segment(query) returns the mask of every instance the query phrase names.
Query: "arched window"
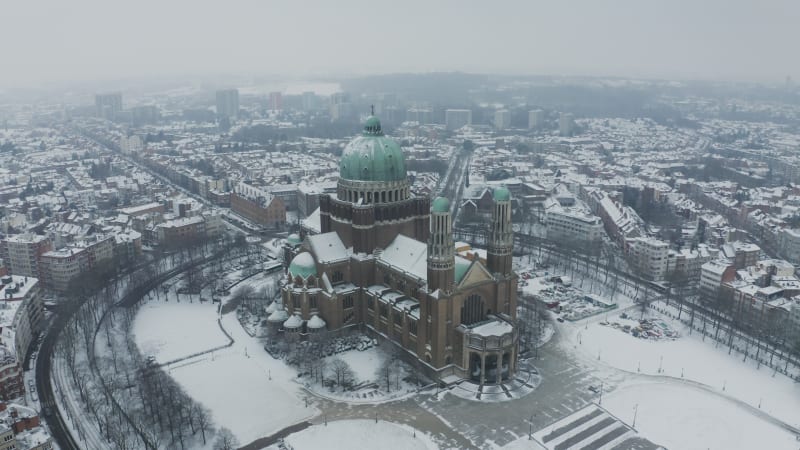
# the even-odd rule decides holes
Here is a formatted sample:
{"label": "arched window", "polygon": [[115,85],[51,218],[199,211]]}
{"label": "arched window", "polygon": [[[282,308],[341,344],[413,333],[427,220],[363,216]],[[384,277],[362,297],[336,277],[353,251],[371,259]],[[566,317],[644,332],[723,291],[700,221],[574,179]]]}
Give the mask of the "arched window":
{"label": "arched window", "polygon": [[465,325],[470,325],[484,320],[484,303],[480,296],[476,294],[468,296],[464,302],[461,309],[461,323]]}

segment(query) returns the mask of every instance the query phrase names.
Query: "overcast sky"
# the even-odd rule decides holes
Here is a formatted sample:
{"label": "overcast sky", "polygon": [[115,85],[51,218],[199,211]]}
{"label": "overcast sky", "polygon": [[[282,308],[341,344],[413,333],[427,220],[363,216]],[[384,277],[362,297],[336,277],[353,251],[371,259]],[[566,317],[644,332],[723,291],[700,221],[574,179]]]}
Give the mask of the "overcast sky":
{"label": "overcast sky", "polygon": [[13,87],[43,81],[97,80],[151,76],[224,73],[254,73],[299,76],[399,72],[458,71],[523,74],[604,75],[663,78],[744,80],[781,82],[788,74],[800,79],[800,0],[551,0],[481,1],[397,0],[389,1],[309,0],[281,1],[257,0],[7,0],[0,5],[0,86]]}

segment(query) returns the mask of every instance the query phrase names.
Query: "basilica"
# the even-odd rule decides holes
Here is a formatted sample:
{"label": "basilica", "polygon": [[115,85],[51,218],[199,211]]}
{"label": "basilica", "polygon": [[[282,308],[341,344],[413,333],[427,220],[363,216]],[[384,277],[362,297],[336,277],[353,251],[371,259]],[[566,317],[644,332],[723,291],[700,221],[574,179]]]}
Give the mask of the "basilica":
{"label": "basilica", "polygon": [[317,227],[304,227],[301,236],[291,234],[285,247],[286,283],[282,289],[282,304],[274,303],[268,309],[268,325],[278,334],[296,333],[302,338],[313,337],[315,333],[357,327],[392,342],[431,376],[445,382],[467,379],[480,384],[501,383],[515,374],[518,349],[516,275],[512,270],[511,194],[504,186],[495,189],[485,264],[476,256],[468,259],[456,254],[452,234],[451,206],[448,199],[441,197],[432,200],[411,194],[403,152],[398,143],[384,135],[378,118],[371,116],[366,121],[363,132],[346,146],[340,161],[340,176],[336,192],[320,196],[320,209],[311,216],[320,218]]}

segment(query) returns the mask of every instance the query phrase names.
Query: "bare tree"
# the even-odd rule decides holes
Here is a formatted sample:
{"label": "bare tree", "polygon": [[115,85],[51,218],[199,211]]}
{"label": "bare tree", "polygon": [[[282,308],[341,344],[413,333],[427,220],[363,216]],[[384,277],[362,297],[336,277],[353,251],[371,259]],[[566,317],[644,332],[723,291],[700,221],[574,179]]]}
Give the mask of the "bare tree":
{"label": "bare tree", "polygon": [[227,428],[223,428],[218,431],[217,436],[213,449],[216,450],[236,450],[240,445],[237,439],[233,433]]}
{"label": "bare tree", "polygon": [[343,387],[350,386],[353,382],[354,378],[354,374],[349,364],[343,360],[336,358],[330,363],[332,375],[336,380],[337,385]]}

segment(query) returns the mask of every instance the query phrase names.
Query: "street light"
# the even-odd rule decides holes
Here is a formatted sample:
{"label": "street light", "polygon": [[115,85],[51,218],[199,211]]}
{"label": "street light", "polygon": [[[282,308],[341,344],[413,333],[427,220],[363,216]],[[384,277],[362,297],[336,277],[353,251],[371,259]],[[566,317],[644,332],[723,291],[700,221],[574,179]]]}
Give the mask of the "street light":
{"label": "street light", "polygon": [[634,415],[633,419],[632,428],[634,428],[635,430],[636,421],[638,410],[638,403],[637,403],[634,408]]}

